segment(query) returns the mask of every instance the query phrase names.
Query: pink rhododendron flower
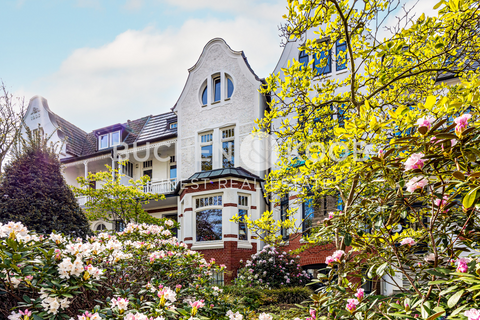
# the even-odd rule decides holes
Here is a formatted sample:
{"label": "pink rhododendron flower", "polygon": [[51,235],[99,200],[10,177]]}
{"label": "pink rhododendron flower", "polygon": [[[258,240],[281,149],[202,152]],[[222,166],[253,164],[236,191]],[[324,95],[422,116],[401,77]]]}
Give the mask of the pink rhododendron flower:
{"label": "pink rhododendron flower", "polygon": [[327,256],[325,262],[325,264],[329,265],[335,261],[332,256]]}
{"label": "pink rhododendron flower", "polygon": [[334,212],[329,212],[328,214],[328,218],[329,220],[333,218],[334,216]]}
{"label": "pink rhododendron flower", "polygon": [[407,182],[406,185],[406,190],[411,193],[418,189],[421,189],[427,185],[428,185],[428,180],[426,179],[422,176],[417,176],[419,177],[414,177]]}
{"label": "pink rhododendron flower", "polygon": [[457,267],[456,271],[460,273],[464,273],[468,272],[468,267],[467,263],[471,262],[469,258],[460,258],[456,260]]}
{"label": "pink rhododendron flower", "polygon": [[431,117],[425,117],[418,119],[416,124],[420,127],[427,127],[429,130],[432,124],[435,120],[435,118]]}
{"label": "pink rhododendron flower", "polygon": [[464,312],[464,317],[465,315],[468,319],[469,320],[480,320],[480,310],[474,309],[473,308],[469,310]]}
{"label": "pink rhododendron flower", "polygon": [[441,199],[436,199],[434,202],[437,207],[442,207],[446,205],[449,198],[448,196],[445,196]]}
{"label": "pink rhododendron flower", "polygon": [[350,311],[351,312],[355,311],[357,306],[359,303],[360,302],[356,299],[349,299],[348,298],[347,303],[346,309]]}
{"label": "pink rhododendron flower", "polygon": [[200,300],[198,301],[190,302],[190,306],[193,308],[199,309],[205,306],[204,301],[205,300]]}
{"label": "pink rhododendron flower", "polygon": [[425,155],[422,153],[417,153],[413,154],[406,160],[405,165],[405,171],[416,169],[422,169],[424,165],[424,160],[421,158]]}
{"label": "pink rhododendron flower", "polygon": [[364,289],[362,288],[358,288],[356,293],[355,294],[355,295],[360,302],[364,297]]}
{"label": "pink rhododendron flower", "polygon": [[461,136],[468,126],[468,121],[472,116],[469,114],[465,114],[453,120],[457,124],[455,128],[455,133],[456,131],[457,136]]}
{"label": "pink rhododendron flower", "polygon": [[384,159],[385,151],[382,149],[381,148],[378,152],[378,156],[380,159]]}
{"label": "pink rhododendron flower", "polygon": [[412,238],[409,237],[404,239],[399,243],[402,245],[407,245],[412,246],[416,244],[416,241]]}

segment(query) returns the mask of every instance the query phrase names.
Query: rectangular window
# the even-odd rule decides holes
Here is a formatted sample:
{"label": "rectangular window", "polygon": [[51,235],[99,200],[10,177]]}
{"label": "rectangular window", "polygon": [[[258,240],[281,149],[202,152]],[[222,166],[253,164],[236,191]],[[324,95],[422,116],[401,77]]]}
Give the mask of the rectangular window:
{"label": "rectangular window", "polygon": [[303,67],[307,67],[309,61],[309,57],[307,53],[306,54],[305,50],[301,50],[303,51],[300,51],[299,56],[299,61],[302,65],[303,63]]}
{"label": "rectangular window", "polygon": [[123,175],[124,174],[132,179],[133,177],[133,163],[129,162],[122,164]]}
{"label": "rectangular window", "polygon": [[341,40],[337,40],[336,45],[336,71],[346,70],[347,66],[347,50],[346,41],[341,42]]}
{"label": "rectangular window", "polygon": [[212,132],[207,134],[200,135],[201,155],[200,154],[201,161],[201,171],[209,171],[213,169],[213,136]]}
{"label": "rectangular window", "polygon": [[109,135],[107,134],[100,136],[99,140],[100,142],[100,149],[108,148],[109,146]]}
{"label": "rectangular window", "polygon": [[232,168],[235,166],[234,159],[234,150],[235,128],[228,128],[230,129],[226,129],[222,130],[222,167],[225,168]]}
{"label": "rectangular window", "polygon": [[196,208],[201,208],[209,206],[222,206],[222,196],[220,195],[218,196],[212,196],[201,198],[197,198],[196,201]]}
{"label": "rectangular window", "polygon": [[114,146],[120,144],[120,131],[116,131],[116,132],[111,133],[111,146]]}
{"label": "rectangular window", "polygon": [[248,236],[247,223],[246,225],[244,218],[249,215],[248,214],[248,196],[243,196],[239,195],[238,198],[238,215],[240,218],[238,235],[238,239],[241,240],[248,240]]}
{"label": "rectangular window", "polygon": [[303,201],[302,220],[303,220],[302,229],[304,235],[310,235],[310,231],[313,225],[314,213],[313,199],[307,199],[304,203]]}
{"label": "rectangular window", "polygon": [[[282,222],[286,220],[287,220],[288,216],[289,203],[289,199],[288,194],[287,195],[281,198],[280,209],[280,217]],[[281,230],[281,234],[284,240],[288,238],[288,231],[287,229],[282,227]]]}
{"label": "rectangular window", "polygon": [[176,160],[175,156],[170,156],[170,163],[175,163],[176,161]]}
{"label": "rectangular window", "polygon": [[221,81],[220,77],[214,79],[214,102],[220,101],[221,99]]}
{"label": "rectangular window", "polygon": [[223,286],[224,284],[224,272],[222,271],[213,271],[212,274],[212,284],[218,286]]}
{"label": "rectangular window", "polygon": [[196,241],[209,241],[222,240],[222,209],[215,209],[207,209],[196,212]]}
{"label": "rectangular window", "polygon": [[176,165],[171,165],[170,168],[170,180],[176,180],[177,176],[177,169]]}
{"label": "rectangular window", "polygon": [[152,167],[153,162],[151,161],[153,160],[147,160],[149,161],[144,161],[143,164],[143,168],[148,168]]}
{"label": "rectangular window", "polygon": [[173,129],[177,128],[177,122],[173,123],[170,123],[169,128],[172,129]]}
{"label": "rectangular window", "polygon": [[115,220],[115,230],[118,232],[123,232],[125,228],[125,225],[122,220]]}
{"label": "rectangular window", "polygon": [[[315,56],[314,67],[319,75],[326,74],[331,72],[331,54],[330,49],[326,49],[326,50],[316,54]],[[319,45],[323,45],[327,43],[326,42],[323,42]]]}

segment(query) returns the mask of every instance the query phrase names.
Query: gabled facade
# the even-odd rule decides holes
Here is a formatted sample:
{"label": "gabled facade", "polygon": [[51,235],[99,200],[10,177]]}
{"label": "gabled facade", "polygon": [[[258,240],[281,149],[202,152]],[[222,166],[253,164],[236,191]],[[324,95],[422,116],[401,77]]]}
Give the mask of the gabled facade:
{"label": "gabled facade", "polygon": [[[235,275],[240,259],[247,259],[261,247],[261,240],[250,234],[243,224],[237,224],[230,221],[234,215],[249,215],[256,220],[267,207],[262,188],[265,171],[259,166],[244,162],[239,151],[250,153],[248,138],[254,127],[255,119],[262,117],[267,106],[265,97],[258,92],[262,82],[250,67],[243,52],[232,50],[223,39],[216,38],[207,43],[196,64],[191,68],[183,90],[171,112],[147,116],[97,129],[88,133],[50,111],[47,100],[38,96],[31,98],[25,118],[26,123],[32,131],[40,126],[46,135],[52,135],[52,142],[65,142],[59,158],[64,165],[64,176],[69,185],[78,186],[75,178],[106,170],[105,164],[117,168],[126,176],[123,183],[128,184],[129,178],[138,179],[144,175],[150,175],[151,181],[144,191],[165,194],[167,199],[160,201],[152,201],[143,208],[156,217],[167,217],[179,221],[181,226],[176,235],[193,249],[201,251],[207,259],[215,258],[218,264],[226,264],[228,272],[217,276],[219,282],[231,280]],[[112,229],[122,230],[121,221],[96,221],[91,224],[93,230]],[[129,162],[126,166],[119,166],[118,162],[128,156]],[[85,205],[85,198],[78,198],[80,205]],[[91,188],[102,188],[99,182]]]}

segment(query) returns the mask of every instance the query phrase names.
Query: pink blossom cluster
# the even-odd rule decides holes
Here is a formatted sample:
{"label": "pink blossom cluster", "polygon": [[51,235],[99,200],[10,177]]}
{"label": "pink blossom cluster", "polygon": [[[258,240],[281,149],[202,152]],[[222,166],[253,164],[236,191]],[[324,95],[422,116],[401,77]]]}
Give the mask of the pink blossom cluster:
{"label": "pink blossom cluster", "polygon": [[311,317],[307,317],[306,320],[312,320],[316,319],[316,311],[315,309],[311,309],[309,310],[310,316]]}
{"label": "pink blossom cluster", "polygon": [[404,239],[399,243],[402,245],[407,245],[412,246],[416,244],[416,242],[413,238],[409,237],[408,237]]}
{"label": "pink blossom cluster", "polygon": [[413,193],[415,190],[420,189],[421,189],[427,185],[428,185],[428,181],[425,177],[421,176],[416,176],[418,177],[414,177],[407,182],[405,186],[407,191]]}
{"label": "pink blossom cluster", "polygon": [[364,294],[364,289],[362,288],[358,288],[356,293],[355,294],[356,298],[360,301],[364,298],[365,292]]}
{"label": "pink blossom cluster", "polygon": [[425,116],[427,117],[423,117],[419,119],[418,119],[416,124],[420,127],[427,127],[429,130],[432,124],[435,120],[435,118]]}
{"label": "pink blossom cluster", "polygon": [[468,126],[468,122],[472,116],[469,114],[465,114],[461,116],[454,119],[454,123],[456,123],[455,132],[457,135],[457,136],[461,137],[463,133],[466,129]]}
{"label": "pink blossom cluster", "polygon": [[343,250],[337,250],[330,256],[326,257],[325,263],[328,265],[330,265],[334,262],[340,262],[342,257],[345,253]]}
{"label": "pink blossom cluster", "polygon": [[406,160],[405,165],[405,171],[416,169],[422,169],[425,163],[423,158],[425,154],[421,153],[416,153],[414,154],[413,154]]}
{"label": "pink blossom cluster", "polygon": [[468,265],[467,265],[470,261],[470,259],[468,258],[460,258],[456,260],[457,267],[456,272],[463,273],[467,273],[468,271]]}
{"label": "pink blossom cluster", "polygon": [[120,310],[122,310],[124,311],[128,309],[129,300],[127,298],[123,298],[117,297],[118,298],[113,298],[111,301],[111,307],[112,309],[116,307]]}
{"label": "pink blossom cluster", "polygon": [[226,315],[229,319],[230,320],[243,320],[243,315],[238,312],[238,311],[234,313],[232,310],[229,310],[226,314]]}
{"label": "pink blossom cluster", "polygon": [[351,312],[354,312],[356,309],[359,302],[357,299],[348,299],[347,302],[346,309]]}
{"label": "pink blossom cluster", "polygon": [[464,312],[464,316],[468,318],[468,320],[480,320],[480,309],[475,309],[473,308],[469,310]]}

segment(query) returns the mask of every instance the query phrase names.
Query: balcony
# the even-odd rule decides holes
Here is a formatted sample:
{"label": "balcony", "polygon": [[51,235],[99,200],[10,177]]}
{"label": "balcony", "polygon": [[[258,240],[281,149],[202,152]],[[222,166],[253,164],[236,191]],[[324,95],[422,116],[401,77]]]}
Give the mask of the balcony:
{"label": "balcony", "polygon": [[177,180],[173,179],[172,180],[162,181],[154,181],[148,182],[148,184],[144,186],[144,190],[142,190],[146,193],[150,193],[163,194],[170,193],[174,192],[176,185],[176,181]]}
{"label": "balcony", "polygon": [[[146,183],[148,184],[143,187],[143,192],[148,193],[162,194],[166,194],[173,193],[175,190],[176,185],[176,181],[177,180],[173,179],[171,180],[157,181],[153,181]],[[86,202],[88,201],[88,197],[86,196],[82,196],[80,197],[76,197],[78,202],[81,207],[85,206]]]}

